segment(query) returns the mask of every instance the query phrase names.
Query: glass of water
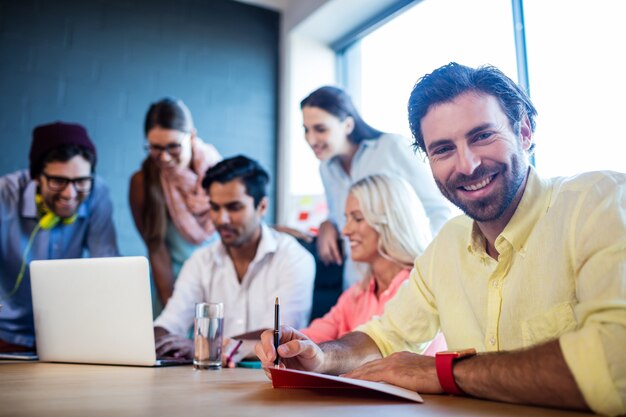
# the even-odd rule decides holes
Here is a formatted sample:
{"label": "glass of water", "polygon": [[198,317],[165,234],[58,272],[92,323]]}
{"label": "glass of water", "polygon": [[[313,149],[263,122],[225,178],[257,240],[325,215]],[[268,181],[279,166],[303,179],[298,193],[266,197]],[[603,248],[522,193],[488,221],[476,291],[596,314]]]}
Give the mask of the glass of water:
{"label": "glass of water", "polygon": [[193,364],[196,369],[221,369],[222,361],[223,326],[224,312],[223,303],[200,303],[196,304],[194,324],[194,355]]}

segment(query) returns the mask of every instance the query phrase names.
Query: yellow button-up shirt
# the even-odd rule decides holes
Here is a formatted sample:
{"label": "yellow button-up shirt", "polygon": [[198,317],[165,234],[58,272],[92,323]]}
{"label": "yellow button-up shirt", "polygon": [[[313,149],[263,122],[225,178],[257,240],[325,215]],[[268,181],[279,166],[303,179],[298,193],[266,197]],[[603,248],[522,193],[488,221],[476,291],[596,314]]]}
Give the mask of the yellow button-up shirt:
{"label": "yellow button-up shirt", "polygon": [[384,356],[403,350],[418,351],[441,329],[451,350],[475,347],[479,352],[506,351],[528,347],[558,338],[565,358],[588,404],[595,412],[612,415],[626,413],[626,175],[613,172],[588,173],[569,178],[540,179],[532,168],[524,194],[512,219],[496,240],[495,246],[500,255],[496,261],[485,252],[486,240],[472,220],[463,215],[450,221],[416,262],[410,278],[387,305],[383,315],[358,328],[373,339]]}

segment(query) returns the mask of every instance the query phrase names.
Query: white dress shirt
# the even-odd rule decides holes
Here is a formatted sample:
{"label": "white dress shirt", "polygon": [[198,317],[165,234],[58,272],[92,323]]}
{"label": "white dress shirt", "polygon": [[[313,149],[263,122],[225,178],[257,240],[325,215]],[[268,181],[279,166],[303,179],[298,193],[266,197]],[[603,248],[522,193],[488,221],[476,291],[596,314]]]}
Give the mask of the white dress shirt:
{"label": "white dress shirt", "polygon": [[175,285],[173,294],[162,313],[154,322],[155,327],[161,327],[174,334],[186,335],[193,322],[196,302],[224,302],[224,337],[230,337],[243,333],[264,328],[272,328],[274,323],[274,299],[280,296],[280,312],[281,324],[302,328],[308,324],[312,303],[312,295],[315,272],[315,264],[312,255],[291,236],[276,231],[263,224],[259,245],[255,256],[241,282],[239,282],[233,262],[221,241],[213,245],[198,249],[184,264]]}

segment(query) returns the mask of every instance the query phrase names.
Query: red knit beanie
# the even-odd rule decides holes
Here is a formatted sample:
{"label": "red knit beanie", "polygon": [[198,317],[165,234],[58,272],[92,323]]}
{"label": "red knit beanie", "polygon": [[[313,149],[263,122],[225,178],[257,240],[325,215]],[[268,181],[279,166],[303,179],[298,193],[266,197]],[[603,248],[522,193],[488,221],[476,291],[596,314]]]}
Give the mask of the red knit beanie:
{"label": "red knit beanie", "polygon": [[40,174],[43,168],[43,161],[49,152],[54,149],[66,145],[76,145],[84,148],[90,151],[94,156],[94,167],[96,160],[96,150],[94,145],[90,139],[85,128],[78,124],[60,122],[37,126],[33,131],[33,136],[29,156],[31,178],[37,178]]}

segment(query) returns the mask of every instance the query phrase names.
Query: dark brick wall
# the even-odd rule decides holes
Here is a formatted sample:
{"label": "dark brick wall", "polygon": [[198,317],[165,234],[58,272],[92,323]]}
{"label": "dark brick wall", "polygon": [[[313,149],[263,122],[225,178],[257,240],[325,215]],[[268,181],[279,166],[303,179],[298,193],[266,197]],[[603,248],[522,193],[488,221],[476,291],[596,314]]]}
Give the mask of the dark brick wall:
{"label": "dark brick wall", "polygon": [[[279,15],[274,12],[227,0],[39,0],[0,0],[0,175],[26,167],[32,127],[56,120],[79,122],[87,127],[99,151],[98,174],[105,178],[112,192],[119,243],[124,255],[144,254],[145,250],[134,228],[127,203],[128,180],[144,158],[142,123],[148,104],[166,95],[182,98],[191,109],[199,136],[215,145],[224,157],[243,152],[259,160],[276,177]],[[273,185],[270,200],[275,202]]]}

